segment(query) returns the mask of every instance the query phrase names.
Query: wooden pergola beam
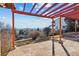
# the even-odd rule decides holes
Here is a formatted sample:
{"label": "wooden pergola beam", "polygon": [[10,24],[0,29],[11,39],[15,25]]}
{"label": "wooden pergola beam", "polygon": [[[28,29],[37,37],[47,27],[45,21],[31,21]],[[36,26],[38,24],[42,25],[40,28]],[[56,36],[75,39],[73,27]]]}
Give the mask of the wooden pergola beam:
{"label": "wooden pergola beam", "polygon": [[69,15],[71,16],[64,16],[66,15],[62,16],[73,20],[79,20],[79,13],[77,16],[73,15],[74,16]]}
{"label": "wooden pergola beam", "polygon": [[39,15],[38,14],[34,14],[26,12],[15,10],[14,13],[26,15],[35,16],[47,18],[51,18],[51,17]]}
{"label": "wooden pergola beam", "polygon": [[77,19],[75,20],[79,20],[79,13],[78,13],[74,15],[71,15],[71,17]]}

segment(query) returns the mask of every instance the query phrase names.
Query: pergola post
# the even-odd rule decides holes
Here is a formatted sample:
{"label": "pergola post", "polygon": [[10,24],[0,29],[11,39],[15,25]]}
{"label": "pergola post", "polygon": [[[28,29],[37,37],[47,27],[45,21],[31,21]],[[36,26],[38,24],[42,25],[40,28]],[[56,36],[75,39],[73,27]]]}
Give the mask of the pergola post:
{"label": "pergola post", "polygon": [[77,20],[75,20],[75,32],[77,32]]}
{"label": "pergola post", "polygon": [[59,22],[59,42],[61,42],[62,34],[62,24],[61,17],[60,15]]}
{"label": "pergola post", "polygon": [[15,33],[14,26],[14,7],[12,3],[12,37],[11,35],[12,39],[11,41],[13,42],[11,42],[12,44],[11,43],[13,49],[14,47],[14,45],[15,35],[14,31]]}
{"label": "pergola post", "polygon": [[52,31],[51,35],[52,45],[52,55],[55,56],[55,52],[54,43],[54,19],[52,19]]}

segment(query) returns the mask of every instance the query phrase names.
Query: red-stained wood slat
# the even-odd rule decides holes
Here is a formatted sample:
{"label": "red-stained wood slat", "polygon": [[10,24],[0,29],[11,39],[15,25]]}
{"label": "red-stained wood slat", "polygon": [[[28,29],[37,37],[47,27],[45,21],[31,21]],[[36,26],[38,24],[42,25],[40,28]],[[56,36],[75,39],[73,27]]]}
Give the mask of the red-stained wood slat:
{"label": "red-stained wood slat", "polygon": [[43,4],[40,8],[41,9],[37,9],[39,10],[34,14],[38,14],[48,3]]}
{"label": "red-stained wood slat", "polygon": [[37,4],[38,3],[35,3],[30,11],[31,14],[33,10]]}
{"label": "red-stained wood slat", "polygon": [[67,3],[65,3],[63,4],[57,8],[53,10],[46,14],[44,15],[46,16],[51,13],[54,12],[60,8],[64,7],[65,6],[69,4]]}
{"label": "red-stained wood slat", "polygon": [[75,4],[77,3],[73,4],[57,12],[50,15],[48,15],[52,17],[52,15],[58,15],[62,13],[64,13],[64,11],[67,12],[65,10],[71,9],[75,7],[77,4]]}
{"label": "red-stained wood slat", "polygon": [[45,11],[40,14],[41,15],[42,15],[52,8],[56,6],[57,4],[58,6],[58,3],[54,3],[54,4],[51,5],[53,6],[48,7]]}

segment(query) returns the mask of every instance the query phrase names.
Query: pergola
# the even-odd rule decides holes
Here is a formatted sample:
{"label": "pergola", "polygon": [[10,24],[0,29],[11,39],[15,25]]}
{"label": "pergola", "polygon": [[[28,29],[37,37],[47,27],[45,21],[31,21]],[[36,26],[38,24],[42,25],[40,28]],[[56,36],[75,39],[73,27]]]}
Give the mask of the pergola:
{"label": "pergola", "polygon": [[[60,18],[65,17],[70,19],[73,19],[73,20],[79,20],[79,6],[78,3],[72,3],[71,5],[69,5],[70,3],[63,3],[61,5],[56,8],[55,8],[57,5],[61,3],[51,3],[51,6],[48,7],[46,10],[44,10],[40,15],[39,13],[46,5],[48,5],[49,3],[45,3],[35,13],[32,13],[34,9],[37,6],[37,4],[39,4],[39,3],[34,3],[32,7],[31,10],[29,10],[29,12],[27,12],[24,10],[27,8],[26,6],[27,3],[24,3],[24,6],[23,6],[23,11],[16,10],[16,7],[15,6],[14,3],[9,4],[9,3],[2,4],[2,5],[0,4],[0,7],[8,8],[12,10],[12,47],[14,47],[15,33],[14,33],[15,28],[14,28],[14,15],[15,13],[24,15],[37,16],[37,17],[51,18],[52,19],[52,36],[51,35],[52,43],[53,45],[52,45],[53,51],[52,52],[53,52],[53,56],[56,53],[54,52],[54,18],[59,17],[60,20],[59,26],[60,26],[60,31],[59,31],[59,42],[61,42],[61,38],[62,38],[62,22],[61,21],[62,19]],[[54,8],[53,10],[49,11],[50,9]],[[65,6],[67,6],[66,8]],[[61,9],[60,11],[59,9]],[[65,7],[65,8],[64,8]],[[62,9],[61,8],[62,8]],[[57,10],[58,10],[58,11]],[[49,12],[48,11],[49,11]],[[46,13],[46,14],[45,14]]]}

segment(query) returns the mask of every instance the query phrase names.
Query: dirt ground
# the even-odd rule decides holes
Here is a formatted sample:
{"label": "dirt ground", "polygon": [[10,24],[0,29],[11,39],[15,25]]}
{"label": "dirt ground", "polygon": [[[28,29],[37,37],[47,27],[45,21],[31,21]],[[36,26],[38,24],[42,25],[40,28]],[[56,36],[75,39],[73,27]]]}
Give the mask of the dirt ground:
{"label": "dirt ground", "polygon": [[[9,52],[7,56],[52,56],[52,41],[50,40],[48,41],[46,41],[32,44],[22,46],[16,47],[16,49],[12,51]],[[63,44],[64,46],[70,55],[71,56],[79,56],[79,42],[69,40],[63,39],[62,38]],[[55,42],[55,56],[67,56],[66,52],[65,51],[61,45],[56,41]]]}

